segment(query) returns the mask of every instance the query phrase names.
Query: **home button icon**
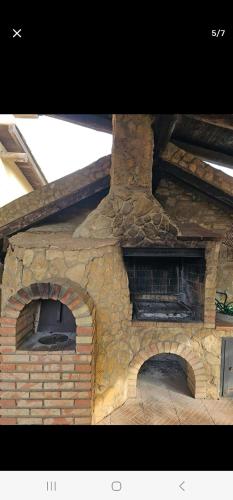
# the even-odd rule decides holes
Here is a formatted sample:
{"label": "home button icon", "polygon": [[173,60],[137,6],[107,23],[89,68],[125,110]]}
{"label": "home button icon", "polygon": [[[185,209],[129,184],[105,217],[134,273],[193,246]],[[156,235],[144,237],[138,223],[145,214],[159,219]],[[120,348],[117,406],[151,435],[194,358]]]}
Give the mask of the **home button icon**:
{"label": "home button icon", "polygon": [[112,482],[111,486],[113,491],[121,491],[122,487],[122,483],[119,481],[116,481]]}

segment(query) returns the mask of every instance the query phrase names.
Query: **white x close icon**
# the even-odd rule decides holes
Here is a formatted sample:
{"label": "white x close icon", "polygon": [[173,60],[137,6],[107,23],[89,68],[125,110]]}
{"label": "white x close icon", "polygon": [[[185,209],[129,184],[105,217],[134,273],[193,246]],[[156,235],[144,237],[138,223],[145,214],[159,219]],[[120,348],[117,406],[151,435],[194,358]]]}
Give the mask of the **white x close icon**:
{"label": "white x close icon", "polygon": [[21,38],[21,34],[20,33],[22,29],[19,29],[18,31],[13,28],[13,32],[14,32],[13,38],[17,36]]}

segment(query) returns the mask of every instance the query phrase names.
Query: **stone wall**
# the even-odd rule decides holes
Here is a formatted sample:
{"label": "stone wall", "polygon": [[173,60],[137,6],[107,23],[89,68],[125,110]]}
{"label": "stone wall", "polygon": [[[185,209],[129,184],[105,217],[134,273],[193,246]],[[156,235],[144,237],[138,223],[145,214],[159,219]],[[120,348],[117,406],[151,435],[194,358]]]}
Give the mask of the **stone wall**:
{"label": "stone wall", "polygon": [[225,245],[221,245],[219,260],[218,268],[217,283],[217,291],[226,291],[228,295],[228,300],[231,301],[233,300],[233,248],[230,248]]}
{"label": "stone wall", "polygon": [[[232,227],[233,221],[233,211],[202,193],[191,187],[179,180],[175,180],[168,175],[162,178],[156,192],[156,196],[167,213],[173,217],[178,222],[194,222],[208,229],[216,230],[224,234]],[[225,244],[221,244],[218,266],[217,283],[216,288],[221,291],[226,290],[229,295],[229,299],[233,298],[233,249],[228,248]]]}
{"label": "stone wall", "polygon": [[[35,283],[67,281],[71,280],[84,290],[94,303],[96,312],[96,334],[95,355],[96,363],[94,389],[93,423],[96,423],[125,402],[128,393],[129,367],[135,356],[152,342],[173,341],[190,348],[200,360],[205,368],[207,381],[206,390],[207,397],[218,397],[219,389],[221,340],[215,329],[213,305],[215,286],[210,280],[211,300],[206,296],[205,323],[188,324],[132,322],[132,307],[130,300],[127,275],[123,261],[121,247],[113,240],[94,240],[74,239],[71,234],[39,232],[39,227],[37,231],[21,233],[11,238],[6,258],[3,279],[3,297],[2,318],[6,317],[9,301],[16,292]],[[50,379],[41,367],[43,362],[35,361],[35,354],[18,352],[14,345],[6,345],[3,340],[7,338],[6,325],[2,323],[1,333],[2,353],[2,386],[5,404],[9,405],[9,398],[14,402],[12,408],[5,406],[3,414],[4,418],[12,419],[12,423],[32,423],[41,422],[46,423],[69,423],[79,423],[91,417],[78,415],[75,403],[77,397],[77,373],[74,368],[75,364],[70,352],[70,364],[66,359],[65,364],[70,366],[64,374],[61,370],[62,357],[56,362],[51,358],[50,364],[54,365],[53,372],[60,380]],[[21,409],[20,415],[16,411],[18,407],[16,392],[21,390],[16,384],[23,384],[23,380],[19,381],[18,371],[28,378],[26,383],[39,383],[38,388],[27,389],[25,398],[18,393]],[[70,401],[71,408],[62,407],[63,402],[55,403],[51,409],[56,410],[56,415],[48,414],[47,400],[59,401],[63,396]],[[39,401],[37,392],[42,394],[42,406],[33,409],[28,407],[31,393],[34,401]],[[71,383],[70,395],[65,391],[54,389],[64,381]],[[216,258],[218,249],[216,243],[208,243],[208,252],[212,252],[212,259]],[[21,370],[21,363],[25,366],[31,363],[31,372]],[[210,276],[206,278],[211,280],[212,274],[210,265]],[[77,348],[83,347],[77,340]],[[8,355],[12,356],[12,363],[9,362]],[[16,356],[27,356],[24,360]],[[77,319],[77,332],[80,325]],[[63,355],[50,353],[50,356]],[[209,289],[207,285],[206,290],[207,296]],[[50,391],[46,389],[50,383]],[[14,380],[14,372],[17,376]],[[11,369],[12,373],[6,370]]]}
{"label": "stone wall", "polygon": [[[213,280],[217,264],[218,244],[208,242],[207,247],[208,261],[205,292],[205,322],[193,324],[155,323],[132,322],[132,308],[129,295],[128,280],[123,261],[121,249],[116,239],[109,238],[104,240],[72,238],[73,222],[66,221],[65,225],[61,224],[47,225],[17,235],[11,238],[6,258],[3,279],[3,294],[2,315],[3,319],[8,301],[17,291],[34,283],[53,282],[71,280],[87,292],[95,304],[96,314],[95,374],[93,378],[94,400],[92,423],[96,423],[125,402],[130,384],[129,368],[136,356],[153,344],[164,343],[165,349],[173,342],[191,350],[204,368],[206,384],[206,398],[219,398],[220,379],[221,337],[233,336],[233,328],[215,328],[215,314],[214,299],[216,284]],[[63,361],[62,353],[50,354],[49,367],[45,369],[47,361],[41,362],[42,358],[35,359],[36,354],[18,352],[13,344],[9,323],[6,335],[6,324],[2,323],[1,332],[2,356],[15,356],[10,364],[9,358],[1,358],[2,363],[1,384],[3,404],[2,423],[67,423],[74,424],[91,422],[86,408],[81,409],[87,413],[78,416],[77,400],[80,384],[84,384],[82,390],[85,396],[85,388],[90,381],[88,373],[77,373],[72,352]],[[216,223],[219,229],[228,228],[232,220],[232,214],[209,199],[180,182],[168,178],[162,180],[157,191],[158,200],[169,215],[179,222],[196,222],[208,228],[216,229]],[[231,268],[226,268],[220,261],[217,287],[223,274],[231,281]],[[191,370],[189,371],[190,384],[195,385]],[[66,364],[66,372],[61,371],[62,362]],[[225,255],[226,249],[222,246],[221,254]],[[228,249],[228,259],[233,258]],[[34,386],[25,384],[40,384]]]}
{"label": "stone wall", "polygon": [[[169,246],[174,243],[187,247],[188,243],[177,242],[178,222],[195,222],[209,228],[224,230],[232,223],[232,214],[213,202],[176,182],[166,179],[161,182],[157,193],[158,201],[151,195],[151,173],[153,146],[150,116],[132,120],[132,115],[120,115],[121,123],[115,123],[117,134],[113,150],[112,184],[109,195],[103,199],[97,208],[83,220],[77,220],[77,227],[74,233],[68,222],[63,226],[38,228],[15,235],[10,240],[4,267],[1,319],[1,399],[3,423],[96,423],[124,403],[129,393],[132,367],[134,371],[134,390],[138,368],[134,364],[136,359],[144,360],[155,352],[175,352],[191,364],[188,373],[189,383],[196,397],[219,398],[220,383],[221,336],[233,336],[233,328],[215,328],[215,307],[216,275],[220,244],[213,242],[192,243],[206,248],[205,308],[203,323],[175,323],[133,322],[127,274],[122,257],[121,245],[142,246],[164,245]],[[76,353],[37,354],[18,352],[16,342],[16,319],[29,299],[48,298],[46,284],[56,288],[55,297],[70,306],[76,319],[77,329]],[[202,162],[173,150],[171,158],[198,172],[203,166]],[[49,196],[62,196],[62,182],[57,181],[55,192]],[[218,281],[226,273],[221,256]],[[90,382],[91,391],[80,389],[80,383]],[[13,212],[7,214],[8,220],[14,216]],[[64,383],[71,384],[64,391]],[[143,178],[141,164],[146,173]],[[68,190],[72,188],[69,178]],[[229,281],[232,275],[228,268]],[[28,204],[22,209],[27,212]]]}
{"label": "stone wall", "polygon": [[[127,395],[127,360],[131,358],[132,354],[124,351],[125,343],[121,346],[121,339],[124,335],[124,319],[130,316],[131,310],[128,287],[127,276],[122,264],[121,249],[112,245],[111,241],[101,243],[99,247],[95,248],[89,242],[81,243],[67,235],[55,234],[46,235],[43,233],[29,233],[19,234],[11,238],[5,264],[5,270],[3,278],[4,287],[2,315],[3,321],[7,314],[9,300],[19,290],[29,286],[33,283],[42,283],[49,280],[56,283],[60,280],[76,282],[83,288],[98,306],[96,318],[97,327],[97,350],[96,355],[98,362],[95,390],[102,392],[112,387],[116,394],[116,402],[113,407],[120,405],[122,400],[120,378],[118,382],[118,392],[114,385],[117,379],[121,376],[125,386],[123,398]],[[35,360],[36,354],[17,352],[14,337],[10,345],[6,344],[6,327],[3,322],[0,331],[2,335],[1,343],[2,361],[1,387],[4,391],[2,396],[6,399],[15,397],[15,384],[19,382],[19,377],[11,379],[11,385],[7,385],[9,381],[8,374],[4,372],[9,364],[9,359],[5,356],[12,356],[12,371],[17,366],[20,371],[20,364],[32,363],[31,355]],[[45,423],[56,423],[56,417],[60,423],[78,423],[78,416],[77,407],[66,411],[66,420],[59,420],[64,414],[65,409],[60,400],[60,406],[56,406],[58,397],[54,397],[50,389],[50,397],[56,401],[55,406],[51,409],[61,411],[60,417],[57,412],[49,414],[48,409],[40,414],[37,407],[37,420],[47,415]],[[33,423],[33,419],[36,415],[35,411],[29,411],[27,405],[18,415],[15,406],[7,412],[7,418],[19,419],[17,423],[22,423],[21,416],[25,416],[24,423]],[[40,392],[45,392],[48,383],[52,384],[52,379],[41,369],[44,353],[40,355],[39,378]],[[75,376],[73,355],[70,354],[71,365],[67,373],[70,377],[70,383],[74,389],[69,397],[70,403],[75,400],[74,392],[77,388]],[[17,397],[21,400],[31,397],[37,401],[37,395],[32,387],[31,392],[27,391],[25,398],[20,393]],[[57,367],[57,377],[62,357],[59,362],[55,363],[53,370]],[[34,379],[33,370],[38,368],[32,364],[30,374]],[[77,328],[79,332],[82,325],[78,318]],[[112,353],[109,347],[112,343],[115,346]],[[80,348],[80,338],[77,342],[77,348]],[[68,355],[66,354],[66,364],[68,365]],[[2,413],[6,417],[6,407]],[[110,353],[105,356],[106,348]],[[7,329],[8,335],[12,333]],[[102,412],[106,413],[103,406]],[[47,409],[43,405],[42,410]],[[22,354],[26,357],[21,359]],[[104,354],[104,365],[102,360]],[[8,394],[4,394],[9,389]]]}

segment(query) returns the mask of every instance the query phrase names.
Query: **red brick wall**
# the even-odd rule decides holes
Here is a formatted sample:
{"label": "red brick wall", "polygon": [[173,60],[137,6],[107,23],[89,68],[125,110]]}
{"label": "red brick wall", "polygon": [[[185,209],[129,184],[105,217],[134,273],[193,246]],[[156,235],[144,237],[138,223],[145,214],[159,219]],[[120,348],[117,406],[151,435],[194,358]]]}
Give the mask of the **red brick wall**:
{"label": "red brick wall", "polygon": [[[91,306],[91,300],[87,305],[75,289],[67,285],[63,286],[49,283],[40,283],[21,290],[14,296],[10,298],[4,312],[4,316],[0,317],[0,341],[1,345],[0,386],[1,393],[0,404],[0,424],[90,424],[92,420],[92,407],[94,392],[94,383],[95,361],[93,353],[95,335],[94,310]],[[20,324],[20,313],[27,303],[40,298],[59,300],[68,306],[75,317],[77,328],[76,352],[70,351],[57,351],[53,353],[44,351],[17,351],[17,328]]]}

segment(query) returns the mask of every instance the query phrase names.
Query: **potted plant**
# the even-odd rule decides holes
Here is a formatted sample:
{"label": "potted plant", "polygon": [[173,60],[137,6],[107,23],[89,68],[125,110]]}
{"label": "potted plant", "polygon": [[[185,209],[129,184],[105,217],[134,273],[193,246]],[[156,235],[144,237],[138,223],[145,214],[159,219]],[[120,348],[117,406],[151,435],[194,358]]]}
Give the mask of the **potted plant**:
{"label": "potted plant", "polygon": [[225,296],[224,297],[223,301],[218,300],[217,298],[215,299],[216,307],[216,318],[220,320],[221,321],[228,322],[233,324],[233,302],[228,302],[228,296],[226,292],[221,292],[217,291],[217,294],[221,295]]}

